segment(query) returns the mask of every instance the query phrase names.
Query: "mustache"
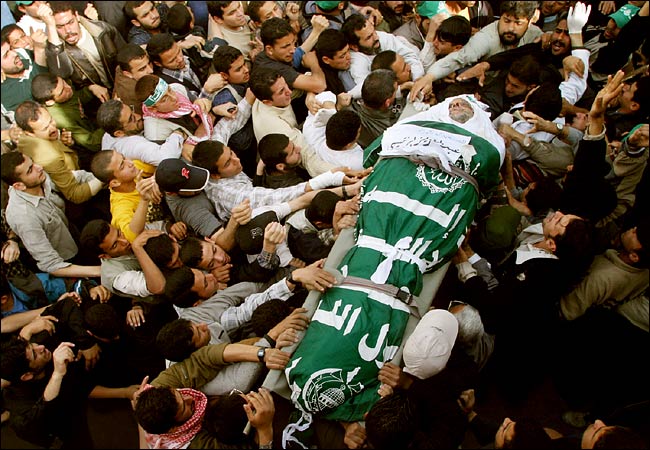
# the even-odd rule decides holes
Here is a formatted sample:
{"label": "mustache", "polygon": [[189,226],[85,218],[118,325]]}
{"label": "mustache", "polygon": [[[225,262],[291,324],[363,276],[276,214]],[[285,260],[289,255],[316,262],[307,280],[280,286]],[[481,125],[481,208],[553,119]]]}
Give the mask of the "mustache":
{"label": "mustache", "polygon": [[556,44],[562,47],[566,47],[566,43],[561,40],[557,39],[551,42],[551,45],[556,45]]}

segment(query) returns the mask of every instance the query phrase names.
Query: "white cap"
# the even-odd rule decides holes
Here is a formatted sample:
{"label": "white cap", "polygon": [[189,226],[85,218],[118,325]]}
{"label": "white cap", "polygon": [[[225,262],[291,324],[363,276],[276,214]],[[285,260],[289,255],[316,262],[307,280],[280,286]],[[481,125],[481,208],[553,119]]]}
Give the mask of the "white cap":
{"label": "white cap", "polygon": [[445,368],[449,358],[458,333],[458,322],[454,315],[443,309],[434,309],[425,314],[407,340],[403,350],[404,371],[421,379],[425,379],[437,374]]}

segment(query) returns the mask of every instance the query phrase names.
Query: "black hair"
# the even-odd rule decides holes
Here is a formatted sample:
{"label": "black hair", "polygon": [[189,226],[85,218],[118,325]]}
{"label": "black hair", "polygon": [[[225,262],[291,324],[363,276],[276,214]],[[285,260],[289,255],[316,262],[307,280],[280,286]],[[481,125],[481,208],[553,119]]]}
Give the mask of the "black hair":
{"label": "black hair", "polygon": [[249,323],[250,328],[255,335],[256,336],[262,336],[284,319],[291,313],[291,308],[284,300],[278,299],[272,299],[260,305],[254,310]]}
{"label": "black hair", "polygon": [[334,114],[329,120],[326,126],[326,143],[329,148],[333,150],[342,150],[352,142],[356,140],[361,124],[361,120],[358,114],[351,110],[344,109]]}
{"label": "black hair", "polygon": [[553,121],[560,114],[562,107],[562,98],[561,93],[557,84],[544,82],[538,88],[531,92],[525,101],[525,110],[534,113],[547,120]]}
{"label": "black hair", "polygon": [[327,89],[338,95],[339,93],[347,91],[344,86],[338,75],[339,70],[332,67],[324,62],[323,58],[326,57],[333,59],[337,53],[345,48],[347,44],[345,36],[340,30],[330,29],[325,29],[320,35],[314,47],[319,64],[325,75],[326,81]]}
{"label": "black hair", "polygon": [[243,407],[246,402],[239,394],[233,392],[232,394],[222,397],[214,407],[208,409],[204,423],[206,430],[216,437],[220,443],[239,448],[248,448],[246,444],[249,438],[243,433],[243,431],[248,421],[246,413]]}
{"label": "black hair", "polygon": [[131,71],[130,62],[136,59],[141,59],[146,56],[147,56],[147,52],[140,46],[136,44],[129,43],[120,48],[116,56],[116,62],[122,71]]}
{"label": "black hair", "polygon": [[519,418],[514,424],[514,435],[512,439],[504,442],[504,448],[519,449],[544,448],[552,448],[553,444],[551,439],[539,422],[533,419],[527,418]]}
{"label": "black hair", "polygon": [[526,195],[526,204],[534,216],[549,209],[558,209],[563,192],[562,189],[554,179],[550,177],[544,177],[536,182],[534,187],[530,189]]}
{"label": "black hair", "polygon": [[11,382],[18,382],[23,374],[30,372],[29,362],[26,356],[26,349],[29,344],[29,342],[19,336],[13,335],[8,341],[4,341],[1,346],[2,352],[2,358],[0,358],[0,377]]}
{"label": "black hair", "polygon": [[149,238],[143,248],[155,264],[160,268],[166,268],[171,261],[174,251],[174,243],[170,236],[166,234],[163,234]]}
{"label": "black hair", "polygon": [[639,110],[641,115],[646,119],[650,111],[650,100],[647,99],[650,97],[650,76],[645,76],[640,78],[636,82],[637,88],[635,92],[634,91],[633,101],[637,102],[640,106]]}
{"label": "black hair", "polygon": [[138,8],[148,1],[149,0],[144,0],[140,1],[126,1],[123,7],[123,10],[126,16],[129,20],[137,20],[137,18],[134,9]]}
{"label": "black hair", "polygon": [[217,162],[224,152],[225,147],[223,143],[213,140],[200,141],[196,146],[192,154],[192,164],[207,170],[212,174],[219,174]]}
{"label": "black hair", "polygon": [[13,23],[5,26],[0,30],[0,42],[4,42],[10,44],[9,37],[14,31],[18,30],[24,32],[21,27],[16,24],[17,23]]}
{"label": "black hair", "polygon": [[598,438],[593,447],[595,449],[610,449],[625,450],[648,449],[647,444],[642,437],[630,428],[622,426],[614,426],[603,431]]}
{"label": "black hair", "polygon": [[184,265],[190,267],[198,267],[202,257],[202,240],[191,236],[186,238],[181,247],[179,256]]}
{"label": "black hair", "polygon": [[138,80],[135,86],[135,96],[139,102],[144,102],[155,90],[159,82],[160,78],[155,75],[149,74],[144,76]]}
{"label": "black hair", "polygon": [[140,394],[137,399],[134,411],[137,422],[144,430],[151,434],[164,434],[168,432],[177,424],[175,419],[178,412],[178,404],[174,389],[170,387],[151,387]]}
{"label": "black hair", "polygon": [[272,100],[273,93],[271,87],[281,76],[277,69],[269,68],[258,66],[252,72],[250,76],[249,87],[257,99],[261,101],[268,100]]}
{"label": "black hair", "polygon": [[328,190],[325,190],[320,192],[314,197],[305,211],[306,218],[313,224],[318,221],[328,224],[332,224],[335,206],[342,199],[338,195]]}
{"label": "black hair", "polygon": [[353,14],[346,19],[341,28],[341,30],[345,36],[346,39],[349,44],[352,45],[358,46],[360,41],[358,37],[355,32],[363,29],[366,25],[367,19],[363,15],[359,14]]}
{"label": "black hair", "polygon": [[122,130],[123,126],[120,120],[121,114],[124,104],[119,99],[110,99],[101,104],[97,111],[96,118],[97,125],[107,133],[113,136],[116,131]]}
{"label": "black hair", "polygon": [[192,15],[186,5],[177,3],[170,8],[167,17],[167,24],[170,32],[174,33],[181,36],[186,35],[192,31],[190,26],[193,19]]}
{"label": "black hair", "polygon": [[113,339],[120,335],[121,322],[114,308],[108,304],[104,303],[98,303],[89,307],[84,314],[84,320],[87,330],[97,337],[107,339]]}
{"label": "black hair", "polygon": [[163,357],[171,361],[177,362],[182,361],[190,356],[196,349],[192,341],[193,336],[192,323],[190,320],[180,318],[169,322],[162,327],[158,333],[156,339],[156,345],[158,350]]}
{"label": "black hair", "polygon": [[26,100],[17,107],[15,111],[14,118],[18,126],[24,131],[31,132],[35,132],[29,123],[30,122],[34,122],[38,120],[40,116],[41,110],[43,106],[36,102],[32,100]]}
{"label": "black hair", "polygon": [[417,421],[416,407],[412,403],[408,396],[404,392],[398,391],[390,395],[382,398],[374,404],[368,412],[365,421],[366,432],[368,441],[373,447],[379,449],[408,448],[417,430]]}
{"label": "black hair", "polygon": [[541,71],[541,67],[538,61],[531,55],[525,55],[513,62],[508,73],[518,80],[528,85],[538,85],[540,80],[539,77]]}
{"label": "black hair", "polygon": [[9,152],[1,155],[0,158],[0,169],[1,179],[10,186],[17,182],[21,181],[16,172],[17,167],[24,163],[25,157],[22,153],[18,152]]}
{"label": "black hair", "polygon": [[263,137],[258,144],[258,150],[260,158],[264,163],[268,172],[276,170],[276,165],[285,163],[287,155],[285,151],[290,142],[289,138],[286,135],[278,133],[272,133]]}
{"label": "black hair", "polygon": [[161,61],[160,54],[165,52],[172,48],[175,42],[175,41],[172,35],[168,33],[159,33],[157,34],[153,34],[146,46],[146,50],[148,54],[151,61],[160,63]]}
{"label": "black hair", "polygon": [[260,37],[264,46],[273,46],[277,40],[291,34],[295,34],[295,32],[287,20],[280,18],[274,17],[265,21],[261,26]]}
{"label": "black hair", "polygon": [[227,8],[234,1],[207,1],[208,12],[211,16],[223,19],[223,15],[224,11],[223,10]]}
{"label": "black hair", "polygon": [[53,99],[54,91],[58,84],[59,77],[48,72],[36,75],[32,80],[31,86],[32,92],[32,97],[37,101],[44,104],[45,102]]}
{"label": "black hair", "polygon": [[95,177],[104,183],[108,183],[115,178],[114,171],[107,169],[112,159],[114,150],[101,150],[94,155],[91,161],[90,167],[91,171]]}
{"label": "black hair", "polygon": [[231,67],[231,66],[242,54],[240,50],[236,48],[229,45],[222,45],[217,48],[214,52],[212,62],[212,66],[216,72],[222,72],[227,74]]}
{"label": "black hair", "polygon": [[100,248],[100,245],[104,240],[110,231],[110,225],[106,220],[100,219],[96,219],[87,223],[82,230],[80,237],[80,245],[87,251],[97,255],[104,253],[104,250]]}
{"label": "black hair", "polygon": [[372,71],[366,78],[362,86],[362,98],[366,106],[372,109],[379,109],[383,107],[385,102],[395,93],[396,74],[392,70],[378,69],[379,70]]}
{"label": "black hair", "polygon": [[535,1],[502,1],[500,7],[501,15],[508,14],[518,18],[524,17],[530,21],[535,13],[535,10],[539,7],[539,2]]}
{"label": "black hair", "polygon": [[314,47],[319,62],[321,62],[323,57],[327,56],[328,58],[333,59],[338,51],[343,50],[348,43],[346,37],[340,30],[332,29],[325,29],[320,35]]}
{"label": "black hair", "polygon": [[187,308],[193,306],[195,302],[199,299],[197,294],[191,291],[195,280],[194,274],[191,268],[184,266],[173,271],[166,279],[164,294],[163,295],[166,300],[181,308]]}
{"label": "black hair", "polygon": [[383,69],[392,70],[392,66],[395,62],[397,58],[397,53],[392,50],[386,50],[377,54],[373,60],[371,66],[371,71],[378,69]]}
{"label": "black hair", "polygon": [[580,277],[587,270],[593,259],[595,250],[593,239],[593,226],[587,221],[581,218],[577,218],[570,221],[566,227],[564,233],[553,237],[556,247],[555,254],[563,265],[569,269],[569,274],[574,274],[576,278]]}
{"label": "black hair", "polygon": [[454,45],[464,45],[468,42],[472,35],[470,22],[464,17],[458,15],[452,16],[444,20],[440,25],[436,31],[436,37],[443,42],[448,42]]}
{"label": "black hair", "polygon": [[252,21],[259,24],[261,22],[261,18],[259,14],[259,9],[268,1],[249,1],[247,4],[246,14],[249,16]]}
{"label": "black hair", "polygon": [[57,1],[51,3],[50,6],[53,14],[70,11],[74,14],[76,11],[73,6],[71,2],[63,1]]}

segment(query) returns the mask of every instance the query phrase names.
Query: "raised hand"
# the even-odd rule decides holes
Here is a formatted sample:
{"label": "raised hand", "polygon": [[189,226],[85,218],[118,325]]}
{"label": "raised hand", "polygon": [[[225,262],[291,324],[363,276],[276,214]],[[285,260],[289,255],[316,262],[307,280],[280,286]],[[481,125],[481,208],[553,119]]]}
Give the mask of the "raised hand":
{"label": "raised hand", "polygon": [[574,7],[570,7],[569,12],[567,18],[567,25],[569,30],[569,34],[577,34],[582,33],[582,29],[588,20],[591,9],[591,5],[588,6],[583,3],[577,2]]}

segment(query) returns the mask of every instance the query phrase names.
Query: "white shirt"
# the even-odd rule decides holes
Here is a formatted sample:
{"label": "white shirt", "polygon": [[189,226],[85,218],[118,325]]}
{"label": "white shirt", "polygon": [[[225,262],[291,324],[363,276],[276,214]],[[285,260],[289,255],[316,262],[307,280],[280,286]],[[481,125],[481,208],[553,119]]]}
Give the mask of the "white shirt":
{"label": "white shirt", "polygon": [[[337,112],[335,108],[322,108],[314,115],[310,111],[303,125],[303,135],[307,144],[313,148],[321,159],[328,163],[338,166],[346,166],[353,170],[363,170],[363,150],[357,143],[353,148],[346,150],[334,150],[328,147],[326,141],[326,129],[329,119]],[[336,97],[330,90],[317,95],[316,98],[321,103],[328,101],[336,102]]]}
{"label": "white shirt", "polygon": [[[379,39],[381,51],[391,50],[402,56],[407,64],[409,64],[411,68],[412,79],[415,80],[423,76],[425,72],[422,62],[419,57],[419,50],[411,44],[396,36],[386,32],[377,31]],[[371,66],[374,59],[374,55],[367,55],[361,52],[355,51],[351,51],[351,60],[350,73],[352,77],[357,85],[362,85],[367,76],[371,71]]]}

